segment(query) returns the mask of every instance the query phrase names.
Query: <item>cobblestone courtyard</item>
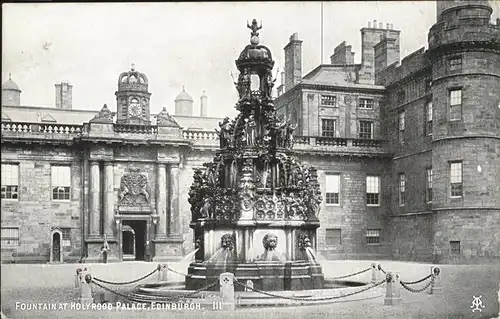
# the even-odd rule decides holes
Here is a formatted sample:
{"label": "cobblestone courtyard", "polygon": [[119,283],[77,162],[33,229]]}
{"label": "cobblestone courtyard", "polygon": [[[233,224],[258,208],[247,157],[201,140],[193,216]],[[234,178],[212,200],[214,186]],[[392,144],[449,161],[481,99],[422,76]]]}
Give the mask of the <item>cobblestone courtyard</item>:
{"label": "cobblestone courtyard", "polygon": [[[401,289],[402,304],[398,306],[384,306],[383,297],[359,301],[345,302],[297,307],[250,308],[238,309],[234,312],[222,312],[202,310],[195,311],[139,310],[116,310],[106,311],[88,310],[22,311],[16,308],[16,303],[60,303],[78,301],[74,288],[74,271],[81,266],[76,264],[54,265],[11,265],[1,265],[2,275],[1,301],[3,313],[9,318],[172,318],[197,318],[201,316],[209,318],[287,318],[296,316],[312,318],[493,318],[499,315],[499,307],[498,294],[500,278],[500,270],[498,265],[441,265],[441,289],[431,296],[425,292],[415,294]],[[91,273],[96,277],[111,281],[126,281],[140,277],[155,269],[158,264],[134,262],[117,264],[93,264],[89,266]],[[430,270],[429,264],[382,261],[380,263],[385,270],[399,272],[403,281],[417,280],[428,275]],[[371,261],[322,261],[326,278],[353,273],[371,266]],[[480,296],[484,306],[481,311],[471,312],[472,296]],[[352,280],[370,281],[370,271],[352,278]],[[170,263],[169,267],[185,272],[186,264]],[[169,273],[169,281],[183,281],[182,276]],[[156,274],[142,282],[153,282],[157,280]],[[119,292],[127,292],[133,285],[119,288]],[[416,284],[415,289],[423,286]],[[379,288],[382,293],[386,288]],[[99,292],[100,288],[93,291]]]}

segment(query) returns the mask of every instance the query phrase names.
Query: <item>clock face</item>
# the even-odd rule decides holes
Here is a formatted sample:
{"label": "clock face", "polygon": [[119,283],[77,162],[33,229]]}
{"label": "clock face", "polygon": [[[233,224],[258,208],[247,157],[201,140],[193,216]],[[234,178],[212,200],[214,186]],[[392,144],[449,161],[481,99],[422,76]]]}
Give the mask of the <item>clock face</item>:
{"label": "clock face", "polygon": [[129,114],[132,116],[136,117],[140,117],[142,113],[142,108],[138,100],[136,99],[132,99],[129,106]]}

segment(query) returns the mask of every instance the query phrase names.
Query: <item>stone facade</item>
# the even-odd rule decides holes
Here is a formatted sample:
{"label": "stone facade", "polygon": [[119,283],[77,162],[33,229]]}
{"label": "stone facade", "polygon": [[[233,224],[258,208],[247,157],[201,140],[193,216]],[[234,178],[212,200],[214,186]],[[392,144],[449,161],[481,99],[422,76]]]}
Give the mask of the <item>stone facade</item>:
{"label": "stone facade", "polygon": [[[301,71],[301,41],[295,33],[285,48],[284,90],[275,101],[277,112],[298,124],[294,141],[300,160],[317,168],[323,196],[316,246],[320,256],[337,259],[382,258],[451,263],[498,261],[500,248],[500,161],[500,49],[494,39],[500,38],[500,28],[489,23],[491,10],[486,1],[475,0],[457,7],[460,2],[438,1],[438,20],[429,33],[429,50],[420,49],[399,61],[399,32],[390,25],[384,28],[376,24],[362,29],[362,64],[355,64],[352,48],[344,42],[335,51],[331,65],[321,65],[302,78]],[[219,144],[215,129],[220,119],[162,114],[158,125],[151,124],[146,76],[133,70],[121,74],[117,94],[117,106],[99,112],[15,106],[2,109],[2,165],[14,165],[18,168],[17,198],[5,199],[2,192],[2,260],[15,262],[102,261],[101,248],[106,237],[110,247],[108,261],[126,260],[132,254],[123,248],[129,238],[125,229],[135,230],[135,250],[141,250],[140,259],[151,260],[177,259],[194,249],[193,233],[189,226],[191,216],[188,192],[193,180],[193,171],[212,159]],[[54,165],[70,166],[69,198],[62,200],[53,200],[52,169]],[[461,196],[451,196],[450,163],[461,162]],[[338,204],[327,204],[327,175],[339,175]],[[367,177],[379,177],[378,205],[367,204]],[[450,120],[450,91],[461,89],[460,116]],[[34,113],[50,114],[57,123],[34,121]],[[404,204],[400,197],[400,173],[405,175]],[[6,245],[4,229],[19,233]],[[137,73],[139,82],[121,81]],[[361,129],[361,121],[372,123],[371,130]],[[432,168],[432,189],[428,183],[428,170]],[[325,125],[322,120],[335,120],[334,124]],[[61,235],[57,256],[57,233]],[[117,121],[109,111],[117,111]],[[399,123],[404,111],[404,127]],[[23,115],[14,119],[16,111]],[[432,117],[428,112],[432,102]]]}

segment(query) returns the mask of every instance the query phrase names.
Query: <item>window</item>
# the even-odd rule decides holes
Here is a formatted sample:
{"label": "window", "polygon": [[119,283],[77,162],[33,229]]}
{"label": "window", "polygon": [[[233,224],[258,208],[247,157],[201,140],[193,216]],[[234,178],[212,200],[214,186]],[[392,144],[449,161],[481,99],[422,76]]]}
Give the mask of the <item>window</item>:
{"label": "window", "polygon": [[52,200],[70,200],[70,185],[71,177],[70,166],[60,166],[53,165],[51,168],[51,178]]}
{"label": "window", "polygon": [[327,137],[335,137],[336,121],[333,119],[323,119],[321,120],[322,126],[322,136]]}
{"label": "window", "polygon": [[63,228],[61,229],[62,235],[62,246],[65,247],[71,246],[71,229],[69,228]]}
{"label": "window", "polygon": [[2,227],[1,230],[1,243],[2,247],[14,247],[19,245],[19,228],[15,227]]}
{"label": "window", "polygon": [[449,92],[450,108],[450,120],[461,120],[462,112],[462,90],[460,89],[454,89]]}
{"label": "window", "polygon": [[428,203],[432,202],[432,187],[433,173],[432,168],[427,168],[426,173],[427,180],[426,195],[426,200]]}
{"label": "window", "polygon": [[432,101],[429,101],[426,105],[426,127],[425,125],[427,135],[432,135],[432,128],[433,130],[432,123],[432,110],[433,112],[432,105]]}
{"label": "window", "polygon": [[367,204],[368,205],[379,205],[380,180],[379,176],[367,176],[366,179]]}
{"label": "window", "polygon": [[450,254],[453,256],[460,256],[461,249],[460,248],[460,241],[450,241]]}
{"label": "window", "polygon": [[369,121],[359,121],[359,138],[366,139],[372,139],[373,137],[373,122]]}
{"label": "window", "polygon": [[380,242],[380,229],[367,229],[366,236],[367,244],[379,244]]}
{"label": "window", "polygon": [[405,112],[403,111],[404,112],[400,112],[398,116],[398,136],[400,143],[404,143],[404,139],[405,123]]}
{"label": "window", "polygon": [[339,200],[340,180],[340,174],[330,174],[326,175],[326,190],[325,194],[326,198],[326,204],[330,204],[337,205],[341,202]]}
{"label": "window", "polygon": [[330,246],[341,245],[341,229],[326,229],[326,238],[325,240],[326,246]]}
{"label": "window", "polygon": [[451,162],[450,165],[450,175],[451,197],[462,197],[463,193],[462,172],[462,162]]}
{"label": "window", "polygon": [[19,176],[19,165],[15,164],[1,164],[1,199],[13,199],[18,200],[18,190],[19,184],[18,186]]}
{"label": "window", "polygon": [[336,96],[325,95],[321,95],[321,105],[326,106],[336,106]]}
{"label": "window", "polygon": [[462,58],[460,57],[455,57],[448,60],[449,70],[452,71],[460,70],[462,67]]}
{"label": "window", "polygon": [[405,175],[404,173],[400,173],[399,176],[399,205],[401,206],[405,205],[405,184]]}
{"label": "window", "polygon": [[374,104],[374,100],[373,99],[361,98],[359,100],[358,107],[364,109],[372,109]]}
{"label": "window", "polygon": [[400,90],[397,95],[397,103],[399,104],[403,104],[405,102],[406,96],[405,92],[404,90]]}

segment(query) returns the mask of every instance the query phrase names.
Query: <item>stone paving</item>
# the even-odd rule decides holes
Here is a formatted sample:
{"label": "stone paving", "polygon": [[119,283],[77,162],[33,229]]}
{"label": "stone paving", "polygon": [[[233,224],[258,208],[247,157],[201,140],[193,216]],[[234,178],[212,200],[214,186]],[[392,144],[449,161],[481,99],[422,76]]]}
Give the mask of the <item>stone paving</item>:
{"label": "stone paving", "polygon": [[[253,308],[238,309],[234,312],[221,312],[209,310],[122,310],[113,309],[109,311],[66,309],[68,310],[39,310],[23,311],[19,309],[22,303],[70,303],[77,300],[74,288],[74,272],[81,264],[64,264],[62,265],[1,265],[1,297],[3,313],[9,318],[190,318],[274,318],[306,317],[311,318],[493,318],[499,316],[499,295],[500,269],[499,265],[438,265],[441,269],[441,288],[431,295],[424,292],[416,294],[401,289],[402,304],[398,306],[384,306],[383,297],[351,302],[339,302],[323,305]],[[115,264],[90,264],[89,269],[94,276],[111,281],[126,281],[143,276],[156,268],[157,263],[131,262]],[[379,261],[385,270],[399,272],[403,281],[417,280],[429,274],[430,264],[388,261]],[[373,261],[322,261],[326,278],[349,274],[369,267]],[[473,313],[471,307],[473,296],[480,296],[484,306],[481,312],[477,311]],[[187,264],[169,263],[170,267],[182,272],[186,270]],[[355,280],[370,281],[370,272],[351,278]],[[182,276],[169,273],[169,281],[182,281]],[[156,274],[141,282],[154,282],[158,279]],[[126,292],[135,285],[129,285],[118,289],[121,292]],[[97,287],[95,293],[101,290]],[[422,286],[417,283],[416,288]]]}

